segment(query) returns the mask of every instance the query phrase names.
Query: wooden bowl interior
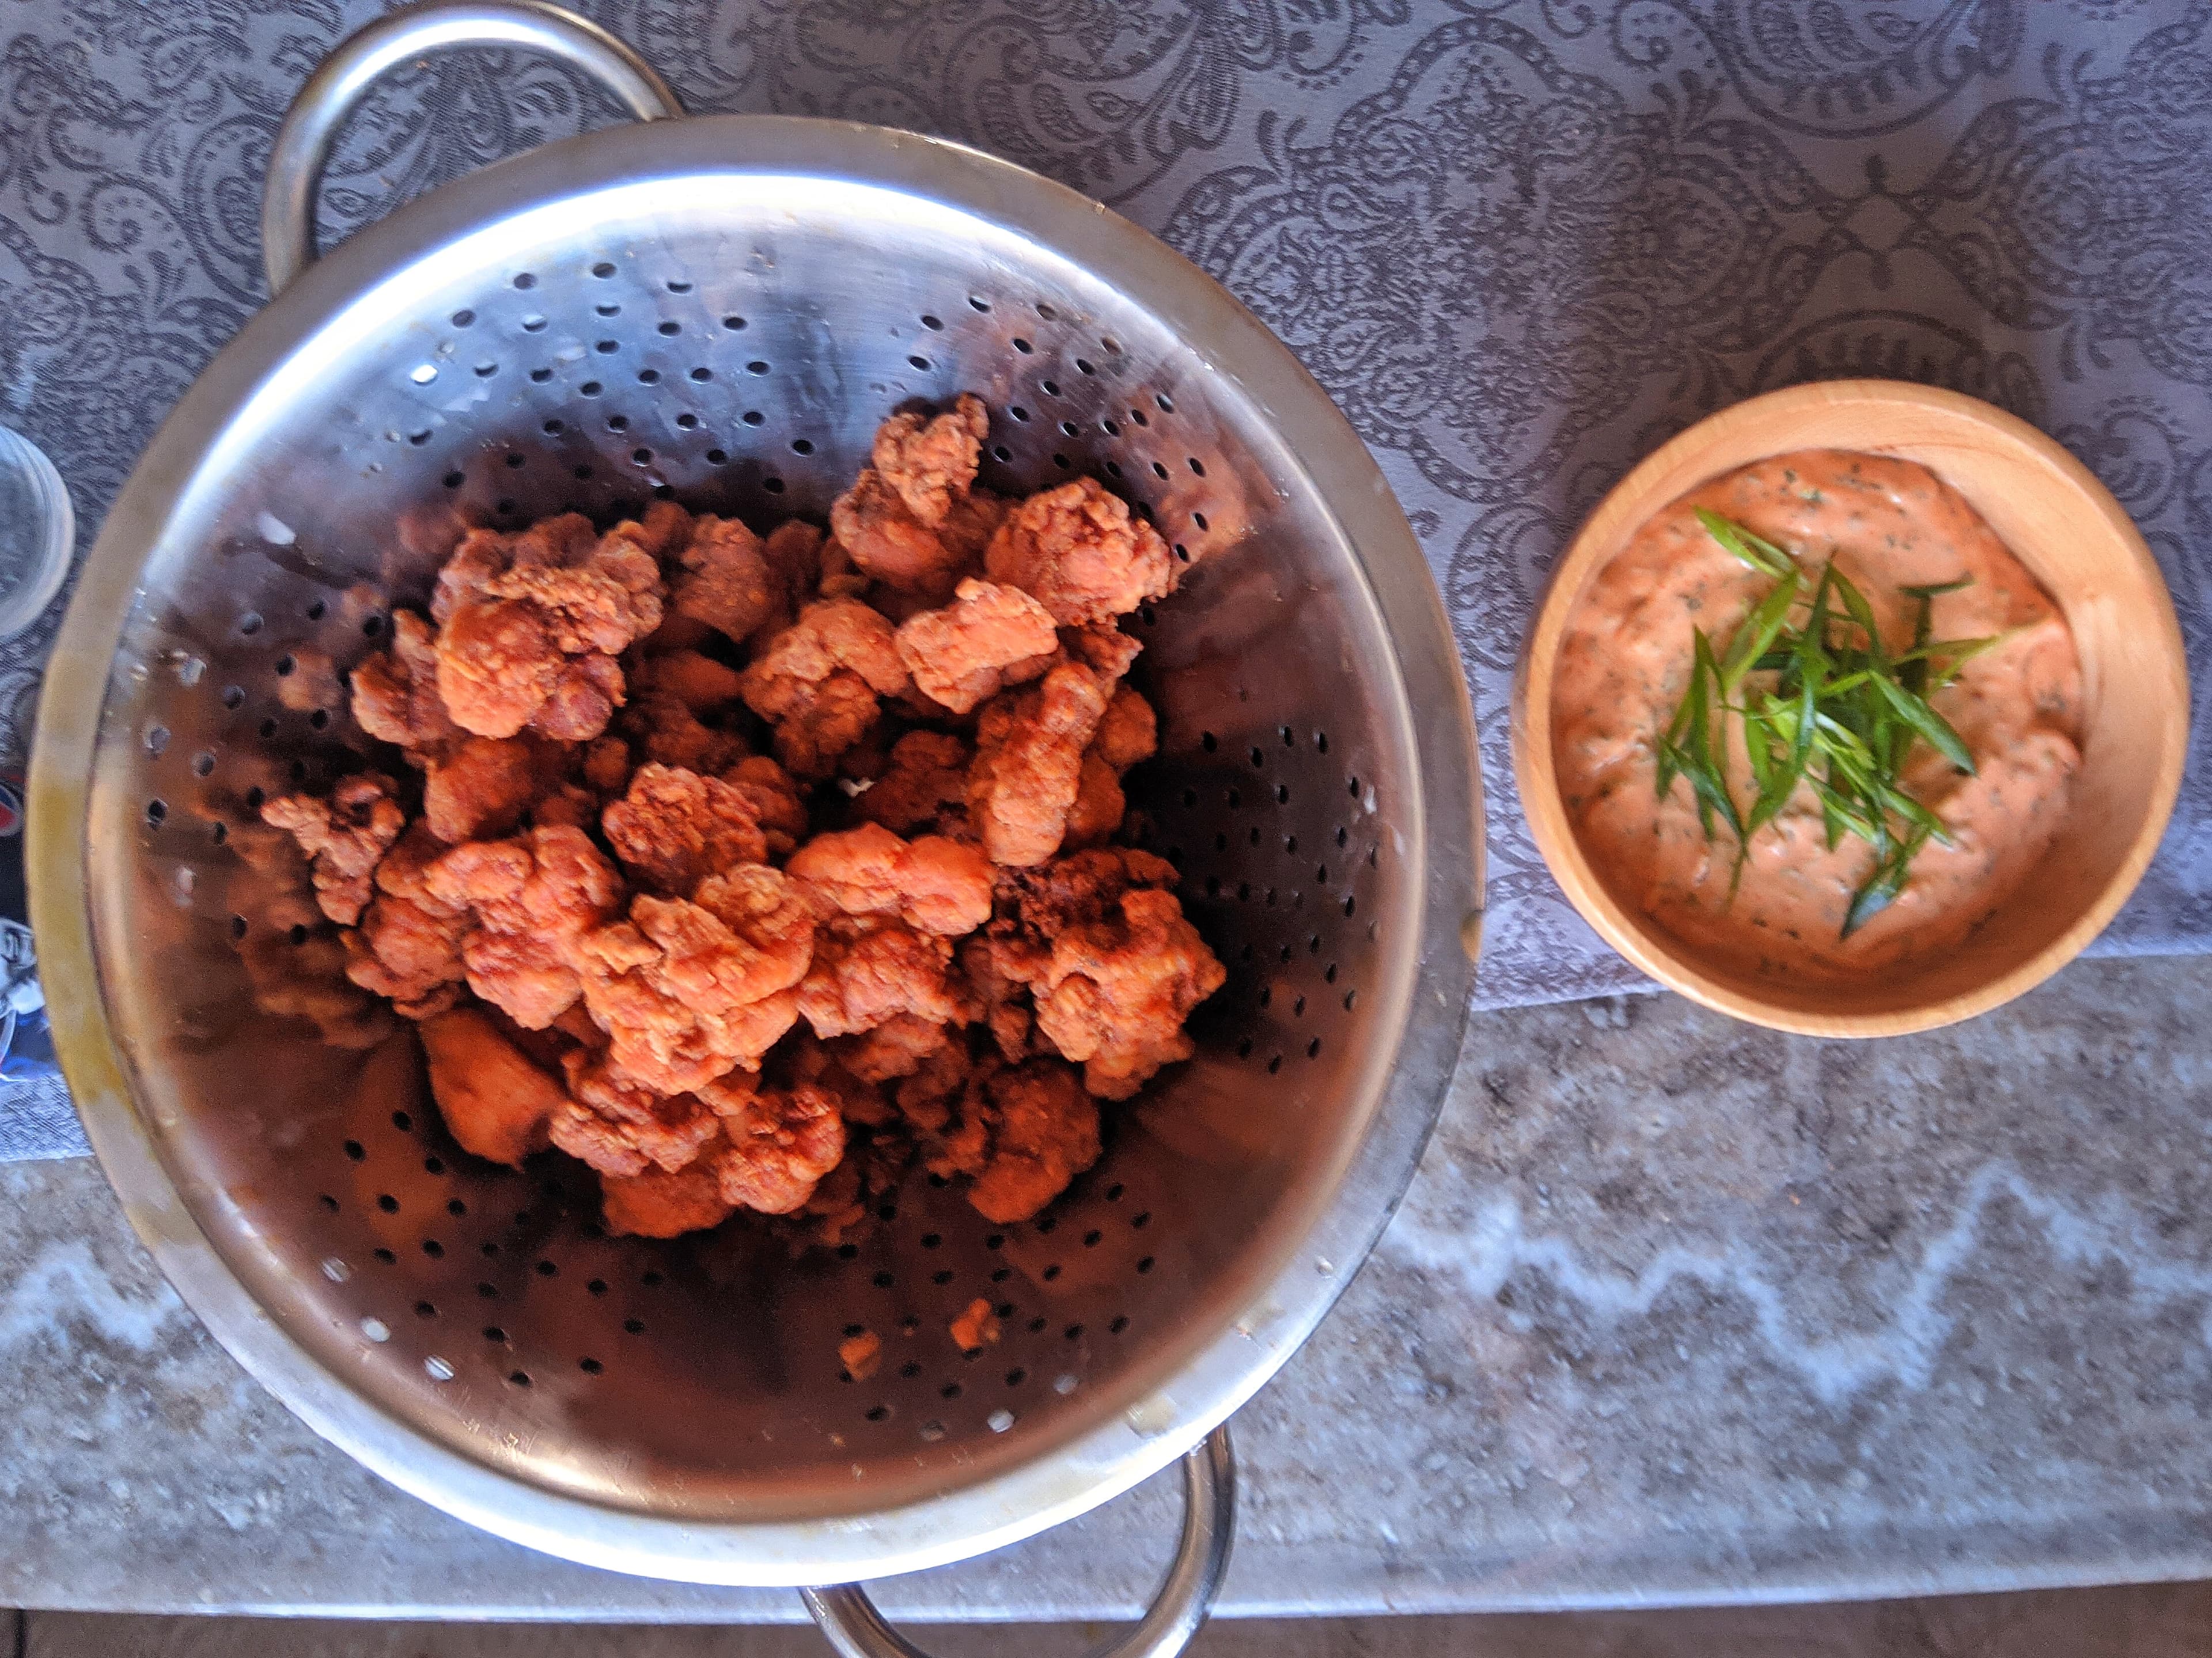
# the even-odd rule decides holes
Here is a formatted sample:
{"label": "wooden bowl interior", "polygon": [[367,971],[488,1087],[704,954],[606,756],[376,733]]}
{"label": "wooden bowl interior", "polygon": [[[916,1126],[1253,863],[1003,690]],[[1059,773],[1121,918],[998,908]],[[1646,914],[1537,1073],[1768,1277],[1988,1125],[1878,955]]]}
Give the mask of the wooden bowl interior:
{"label": "wooden bowl interior", "polygon": [[[1893,382],[1832,382],[1794,388],[1723,410],[1659,449],[1606,498],[1565,553],[1542,606],[1516,683],[1513,739],[1523,801],[1539,847],[1577,908],[1627,957],[1670,987],[1739,1017],[1809,1034],[1865,1036],[1930,1028],[1981,1012],[2028,989],[2079,951],[2112,918],[2146,868],[2172,808],[2186,748],[2189,697],[2185,656],[2168,592],[2140,534],[2101,485],[2060,446],[2012,416],[1960,395]],[[1704,960],[1607,885],[1588,859],[1562,804],[1553,755],[1551,688],[1567,615],[1592,579],[1651,515],[1701,483],[1766,456],[1822,446],[1893,455],[1926,465],[1961,493],[2053,597],[2072,630],[2084,674],[2083,761],[2070,813],[2048,855],[1968,943],[1941,960],[1844,987],[1796,988]]]}

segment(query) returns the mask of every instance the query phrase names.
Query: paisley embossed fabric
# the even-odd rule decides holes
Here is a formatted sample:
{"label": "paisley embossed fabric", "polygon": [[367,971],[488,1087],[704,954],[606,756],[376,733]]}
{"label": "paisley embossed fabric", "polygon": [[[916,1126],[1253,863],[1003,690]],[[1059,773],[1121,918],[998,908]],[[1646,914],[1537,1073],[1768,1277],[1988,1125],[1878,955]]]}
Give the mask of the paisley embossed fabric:
{"label": "paisley embossed fabric", "polygon": [[[1941,383],[1993,400],[2059,436],[2104,479],[2140,524],[2168,575],[2198,674],[2212,656],[2212,0],[584,0],[580,8],[641,49],[696,111],[775,111],[874,120],[957,138],[1042,170],[1112,203],[1212,270],[1296,349],[1372,445],[1425,543],[1462,643],[1481,724],[1489,815],[1490,919],[1477,999],[1492,1006],[1632,989],[1641,983],[1576,917],[1529,845],[1512,786],[1504,720],[1511,664],[1548,567],[1584,513],[1651,446],[1722,404],[1804,379],[1874,374]],[[70,483],[88,540],[161,415],[261,301],[256,222],[263,161],[288,99],[315,61],[381,8],[360,0],[0,0],[0,417],[46,446]],[[325,245],[422,190],[507,152],[617,118],[571,72],[520,56],[446,58],[392,82],[352,125],[324,197]],[[2200,731],[2175,823],[2142,889],[2097,948],[2143,953],[2212,947],[2212,785]],[[0,759],[19,756],[52,622],[0,652]],[[0,1104],[0,1158],[82,1149],[52,1098]]]}

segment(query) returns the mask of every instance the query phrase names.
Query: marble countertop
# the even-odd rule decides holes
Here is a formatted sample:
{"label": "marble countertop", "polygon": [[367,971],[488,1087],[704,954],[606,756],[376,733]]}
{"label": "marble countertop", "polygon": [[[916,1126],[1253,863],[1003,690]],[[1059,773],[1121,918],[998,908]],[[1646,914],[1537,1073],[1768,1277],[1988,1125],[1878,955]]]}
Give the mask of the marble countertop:
{"label": "marble countertop", "polygon": [[[2082,963],[2011,1008],[1954,1031],[1868,1046],[1787,1039],[1733,1023],[1669,997],[1634,997],[1478,1016],[1446,1114],[1403,1211],[1333,1318],[1237,1422],[1244,1491],[1229,1612],[1415,1611],[1852,1596],[2212,1575],[2212,959]],[[611,1619],[796,1618],[795,1595],[665,1586],[558,1563],[477,1533],[383,1485],[298,1425],[201,1332],[132,1239],[95,1166],[76,1161],[0,1166],[0,1604],[116,1610],[225,1610]],[[1018,1549],[880,1587],[886,1611],[905,1618],[1095,1618],[1129,1613],[1168,1553],[1174,1495],[1162,1482]]]}

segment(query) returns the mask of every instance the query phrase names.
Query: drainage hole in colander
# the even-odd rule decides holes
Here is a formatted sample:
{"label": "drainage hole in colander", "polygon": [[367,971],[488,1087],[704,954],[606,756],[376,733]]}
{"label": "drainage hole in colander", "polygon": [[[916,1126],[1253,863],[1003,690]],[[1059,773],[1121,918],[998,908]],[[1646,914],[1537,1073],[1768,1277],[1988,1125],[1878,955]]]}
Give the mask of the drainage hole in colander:
{"label": "drainage hole in colander", "polygon": [[434,1303],[427,1300],[420,1300],[414,1303],[413,1309],[417,1316],[427,1319],[435,1317],[438,1310]]}
{"label": "drainage hole in colander", "polygon": [[951,1269],[942,1269],[932,1274],[932,1284],[940,1286],[948,1284],[952,1281],[954,1274]]}
{"label": "drainage hole in colander", "polygon": [[167,806],[164,801],[157,798],[149,800],[145,809],[145,818],[149,826],[158,828],[165,822],[167,813]]}
{"label": "drainage hole in colander", "polygon": [[1053,463],[1060,468],[1066,469],[1072,466],[1072,462],[1066,454],[1055,452],[1052,457]]}
{"label": "drainage hole in colander", "polygon": [[892,1288],[895,1282],[894,1275],[887,1271],[879,1271],[872,1276],[872,1282],[876,1288],[887,1290]]}
{"label": "drainage hole in colander", "polygon": [[1030,413],[1024,407],[1018,405],[1009,405],[1008,412],[1018,422],[1027,422],[1030,418]]}
{"label": "drainage hole in colander", "polygon": [[555,1262],[548,1259],[541,1259],[535,1265],[534,1271],[542,1278],[552,1278],[557,1274],[557,1267]]}
{"label": "drainage hole in colander", "polygon": [[595,1357],[583,1357],[578,1360],[580,1370],[587,1375],[595,1376],[602,1374],[605,1368],[602,1363]]}
{"label": "drainage hole in colander", "polygon": [[527,1372],[519,1370],[510,1373],[507,1380],[514,1386],[523,1388],[526,1388],[532,1386],[532,1378]]}
{"label": "drainage hole in colander", "polygon": [[958,1400],[963,1394],[963,1389],[960,1383],[955,1382],[945,1383],[939,1390],[941,1398],[948,1401]]}
{"label": "drainage hole in colander", "polygon": [[393,1214],[398,1212],[400,1206],[396,1197],[389,1193],[379,1194],[377,1200],[378,1208],[386,1214]]}
{"label": "drainage hole in colander", "polygon": [[1002,1233],[994,1232],[987,1236],[985,1242],[987,1248],[994,1251],[1003,1248],[1006,1236]]}
{"label": "drainage hole in colander", "polygon": [[599,303],[594,307],[595,313],[603,318],[612,318],[620,314],[622,307],[618,303],[610,301]]}
{"label": "drainage hole in colander", "polygon": [[518,289],[527,290],[536,287],[537,278],[534,274],[526,271],[516,275],[513,279],[513,286]]}
{"label": "drainage hole in colander", "polygon": [[1033,352],[1035,346],[1027,339],[1021,337],[1014,337],[1011,342],[1018,353],[1028,355]]}
{"label": "drainage hole in colander", "polygon": [[1117,1315],[1110,1321],[1108,1327],[1109,1333],[1118,1335],[1126,1332],[1129,1326],[1130,1321],[1126,1315]]}
{"label": "drainage hole in colander", "polygon": [[450,1363],[437,1356],[431,1356],[424,1360],[423,1370],[434,1381],[442,1382],[452,1380],[456,1373]]}
{"label": "drainage hole in colander", "polygon": [[332,1194],[324,1193],[319,1195],[318,1203],[328,1212],[337,1213],[340,1207],[337,1199]]}
{"label": "drainage hole in colander", "polygon": [[898,1374],[902,1379],[915,1379],[921,1375],[923,1367],[917,1362],[909,1361],[900,1367]]}
{"label": "drainage hole in colander", "polygon": [[745,366],[748,373],[757,376],[763,376],[770,373],[770,365],[767,361],[756,359],[749,361]]}
{"label": "drainage hole in colander", "polygon": [[1254,1044],[1249,1037],[1240,1042],[1237,1049],[1237,1056],[1240,1060],[1249,1058]]}
{"label": "drainage hole in colander", "polygon": [[445,1248],[441,1242],[436,1239],[426,1238],[422,1242],[422,1252],[428,1257],[434,1260],[442,1259],[445,1254]]}
{"label": "drainage hole in colander", "polygon": [[908,361],[912,367],[920,371],[926,372],[929,371],[932,366],[929,360],[919,355],[909,355]]}
{"label": "drainage hole in colander", "polygon": [[397,1265],[397,1254],[387,1248],[380,1247],[373,1251],[374,1255],[380,1263],[389,1266]]}
{"label": "drainage hole in colander", "polygon": [[627,1333],[634,1335],[645,1333],[646,1325],[641,1319],[632,1317],[625,1320],[623,1328]]}
{"label": "drainage hole in colander", "polygon": [[604,1279],[594,1278],[587,1282],[586,1286],[587,1292],[594,1297],[602,1296],[608,1292],[609,1286]]}
{"label": "drainage hole in colander", "polygon": [[482,1333],[485,1341],[496,1345],[505,1345],[508,1339],[507,1333],[502,1327],[495,1325],[488,1325],[483,1328]]}
{"label": "drainage hole in colander", "polygon": [[1075,365],[1079,371],[1087,376],[1095,374],[1097,371],[1094,366],[1086,360],[1079,357],[1075,360]]}
{"label": "drainage hole in colander", "polygon": [[719,467],[726,464],[729,458],[726,452],[718,447],[707,451],[706,459],[709,465]]}
{"label": "drainage hole in colander", "polygon": [[872,1423],[879,1423],[887,1419],[890,1414],[890,1409],[883,1405],[878,1405],[872,1407],[865,1412],[865,1418]]}
{"label": "drainage hole in colander", "polygon": [[484,360],[476,363],[473,367],[474,374],[480,378],[489,378],[496,374],[499,367],[495,361]]}
{"label": "drainage hole in colander", "polygon": [[357,1140],[349,1139],[343,1142],[343,1149],[345,1156],[350,1160],[356,1162],[363,1161],[367,1156],[365,1147]]}
{"label": "drainage hole in colander", "polygon": [[594,345],[598,354],[610,355],[617,354],[620,349],[620,342],[610,338],[598,341]]}
{"label": "drainage hole in colander", "polygon": [[1061,396],[1060,388],[1055,380],[1047,378],[1039,382],[1041,389],[1049,396],[1056,398]]}
{"label": "drainage hole in colander", "polygon": [[263,625],[263,618],[258,611],[247,610],[241,615],[237,624],[239,632],[249,636],[258,632]]}
{"label": "drainage hole in colander", "polygon": [[922,1424],[919,1430],[920,1437],[926,1442],[934,1442],[942,1440],[948,1431],[942,1422],[933,1420]]}
{"label": "drainage hole in colander", "polygon": [[1061,1274],[1062,1268],[1057,1262],[1047,1266],[1041,1275],[1043,1281],[1049,1283],[1056,1280]]}
{"label": "drainage hole in colander", "polygon": [[994,1284],[1004,1283],[1012,1277],[1012,1269],[1002,1266],[994,1270],[989,1276],[989,1281]]}
{"label": "drainage hole in colander", "polygon": [[639,384],[649,386],[657,385],[661,377],[657,369],[648,367],[639,370],[636,378]]}
{"label": "drainage hole in colander", "polygon": [[814,452],[814,446],[809,440],[800,438],[793,440],[790,446],[793,452],[802,457],[810,456]]}
{"label": "drainage hole in colander", "polygon": [[692,412],[685,411],[676,416],[675,424],[682,430],[694,430],[699,424],[699,417]]}
{"label": "drainage hole in colander", "polygon": [[747,326],[746,319],[742,316],[732,314],[725,316],[721,320],[723,328],[730,331],[741,331]]}
{"label": "drainage hole in colander", "polygon": [[757,428],[764,423],[765,415],[758,410],[748,410],[740,417],[746,426]]}
{"label": "drainage hole in colander", "polygon": [[456,328],[465,328],[471,326],[476,319],[474,311],[467,309],[463,309],[452,314],[450,320],[452,325]]}

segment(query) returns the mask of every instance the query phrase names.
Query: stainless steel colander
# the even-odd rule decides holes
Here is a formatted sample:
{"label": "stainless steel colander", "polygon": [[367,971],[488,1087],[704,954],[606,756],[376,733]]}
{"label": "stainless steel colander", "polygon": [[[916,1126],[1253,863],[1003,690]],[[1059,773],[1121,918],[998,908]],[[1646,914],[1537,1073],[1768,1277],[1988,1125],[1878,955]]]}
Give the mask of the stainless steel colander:
{"label": "stainless steel colander", "polygon": [[[605,1568],[726,1584],[840,1583],[968,1557],[1080,1513],[1183,1455],[1198,1503],[1156,1651],[1186,1634],[1226,1554],[1226,1445],[1197,1448],[1310,1333],[1381,1232],[1432,1122],[1462,1029],[1480,874],[1472,720],[1453,643],[1423,557],[1378,471],[1342,418],[1282,346],[1218,286],[1148,235],[1066,188],[958,146],[865,125],[770,118],[662,119],[553,144],[433,193],[308,266],[309,190],[343,110],[385,65],[468,40],[533,45],[595,67],[643,117],[681,112],[653,72],[590,25],[533,4],[467,4],[398,13],[340,50],[288,121],[268,191],[272,303],[203,374],[142,459],[91,555],[46,683],[30,805],[34,913],[57,1035],[89,1133],[140,1234],[215,1335],[314,1430],[426,1501],[516,1541]],[[324,664],[342,680],[467,522],[512,526],[572,506],[606,520],[658,494],[766,522],[824,513],[890,408],[968,389],[991,409],[983,482],[1014,495],[1088,472],[1143,506],[1188,565],[1176,596],[1140,616],[1138,682],[1161,713],[1161,756],[1131,777],[1132,801],[1231,979],[1193,1023],[1200,1052],[1115,1121],[1107,1157],[1041,1220],[998,1228],[917,1174],[860,1243],[803,1260],[738,1229],[666,1244],[599,1236],[588,1188],[479,1164],[455,1150],[428,1102],[414,1038],[349,1012],[295,860],[273,853],[255,811],[266,794],[329,783],[366,749]],[[889,1640],[854,1595],[814,1597],[850,1651]],[[964,1358],[946,1327],[979,1297],[996,1308],[1003,1339]],[[853,1326],[883,1337],[881,1368],[843,1380],[838,1344]]]}

